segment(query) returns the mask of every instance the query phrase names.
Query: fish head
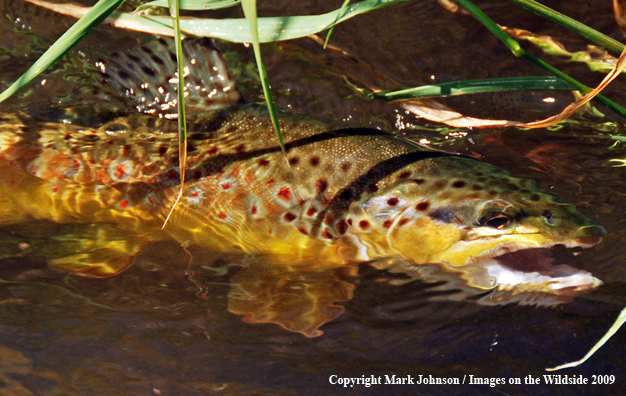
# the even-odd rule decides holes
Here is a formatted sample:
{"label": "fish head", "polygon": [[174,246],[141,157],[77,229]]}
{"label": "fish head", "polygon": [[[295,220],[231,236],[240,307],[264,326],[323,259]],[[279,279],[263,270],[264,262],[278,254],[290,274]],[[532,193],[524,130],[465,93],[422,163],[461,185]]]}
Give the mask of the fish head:
{"label": "fish head", "polygon": [[[573,295],[592,290],[603,283],[589,273],[563,263],[556,265],[552,250],[564,251],[573,248],[587,248],[599,243],[606,230],[578,211],[575,205],[562,202],[558,195],[541,190],[534,181],[515,177],[500,168],[467,159],[455,158],[458,163],[453,166],[444,166],[431,173],[432,177],[405,180],[361,201],[359,208],[380,232],[378,243],[383,242],[400,255],[418,264],[440,263],[456,271],[465,271],[471,284],[481,288],[569,295]],[[560,245],[569,249],[555,248]]]}

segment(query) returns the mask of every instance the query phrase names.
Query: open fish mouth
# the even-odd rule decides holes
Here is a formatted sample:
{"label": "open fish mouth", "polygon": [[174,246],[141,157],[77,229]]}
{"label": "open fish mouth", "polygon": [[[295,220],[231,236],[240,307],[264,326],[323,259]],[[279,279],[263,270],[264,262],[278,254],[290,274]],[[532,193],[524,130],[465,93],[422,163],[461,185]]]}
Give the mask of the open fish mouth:
{"label": "open fish mouth", "polygon": [[[545,246],[524,246],[513,243],[502,245],[470,258],[467,263],[473,266],[477,265],[484,268],[492,287],[502,290],[509,290],[517,292],[542,292],[561,295],[575,295],[591,291],[604,283],[588,272],[563,263],[571,262],[573,257],[581,253],[582,249],[592,246],[599,242],[598,238],[594,240],[576,240],[556,243]],[[472,280],[476,282],[476,277],[472,276]]]}

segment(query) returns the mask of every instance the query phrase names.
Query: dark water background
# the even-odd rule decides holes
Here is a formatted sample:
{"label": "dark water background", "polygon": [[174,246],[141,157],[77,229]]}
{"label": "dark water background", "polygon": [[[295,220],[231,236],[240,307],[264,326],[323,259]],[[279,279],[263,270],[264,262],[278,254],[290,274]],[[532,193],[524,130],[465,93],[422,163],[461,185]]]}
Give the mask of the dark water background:
{"label": "dark water background", "polygon": [[[284,109],[376,127],[437,143],[450,150],[483,155],[484,160],[508,169],[519,176],[537,179],[542,187],[561,194],[609,231],[603,243],[575,257],[571,264],[593,273],[606,283],[595,292],[566,304],[550,307],[514,303],[498,305],[481,295],[464,295],[457,287],[423,281],[393,282],[403,277],[362,265],[356,278],[344,279],[339,272],[328,275],[335,284],[346,282],[357,285],[353,299],[342,304],[346,310],[339,318],[323,326],[324,335],[311,339],[270,324],[247,324],[227,310],[231,279],[241,267],[254,267],[258,258],[219,255],[193,249],[193,281],[188,279],[188,255],[174,242],[160,242],[141,253],[131,269],[113,278],[98,280],[83,279],[47,270],[41,257],[3,259],[0,267],[0,337],[0,395],[286,395],[365,394],[483,395],[626,394],[625,330],[618,333],[585,365],[561,373],[571,375],[615,375],[614,385],[499,385],[495,387],[473,385],[391,386],[343,388],[329,384],[329,376],[350,377],[393,375],[407,376],[508,378],[541,377],[547,368],[581,358],[606,331],[626,303],[624,243],[626,239],[626,171],[607,162],[613,158],[626,158],[626,148],[607,134],[626,134],[622,118],[584,116],[553,130],[523,131],[511,129],[468,130],[465,138],[444,137],[455,130],[417,119],[395,105],[365,100],[352,89],[350,83],[392,88],[463,79],[545,74],[513,56],[473,18],[448,12],[432,0],[410,2],[352,19],[336,28],[332,42],[350,56],[322,50],[313,40],[305,39],[264,46],[264,57],[277,103]],[[53,104],[93,103],[81,87],[90,76],[82,55],[91,52],[106,53],[144,39],[144,35],[105,28],[96,31],[47,75],[45,87],[37,82],[2,106],[2,111],[21,109],[39,113]],[[0,19],[0,83],[14,81],[74,20],[15,1],[4,1]],[[535,120],[554,113],[571,101],[571,94],[563,92],[535,93],[524,92],[480,95],[442,100],[454,109],[475,117]],[[571,33],[503,0],[477,2],[498,23],[551,35],[572,50],[585,50],[587,43]],[[563,0],[544,3],[618,39],[623,39],[613,19],[610,2]],[[225,43],[224,49],[247,100],[261,100],[251,50]],[[338,8],[342,2],[284,1],[259,3],[259,15],[315,14]],[[0,236],[27,235],[31,243],[71,231],[67,226],[39,223],[18,225]],[[603,76],[589,72],[585,66],[545,56],[552,63],[592,86]],[[623,78],[607,90],[608,96],[626,105]],[[543,103],[545,96],[555,97],[556,103]],[[231,9],[218,15],[240,15]],[[401,128],[409,123],[420,129]]]}

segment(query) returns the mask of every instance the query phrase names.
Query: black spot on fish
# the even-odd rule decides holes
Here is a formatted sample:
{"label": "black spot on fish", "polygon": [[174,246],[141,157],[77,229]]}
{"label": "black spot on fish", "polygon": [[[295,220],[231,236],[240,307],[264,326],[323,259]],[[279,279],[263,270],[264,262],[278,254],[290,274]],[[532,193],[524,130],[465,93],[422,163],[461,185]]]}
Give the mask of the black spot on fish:
{"label": "black spot on fish", "polygon": [[156,64],[160,65],[164,65],[165,63],[161,58],[156,55],[152,55],[151,58]]}
{"label": "black spot on fish", "polygon": [[425,183],[427,181],[424,179],[416,179],[414,180],[416,184],[421,185]]}
{"label": "black spot on fish", "polygon": [[136,56],[130,53],[126,55],[128,56],[128,58],[135,62],[140,62],[140,59]]}
{"label": "black spot on fish", "polygon": [[141,69],[144,73],[150,76],[155,76],[156,74],[154,70],[148,67],[143,66]]}
{"label": "black spot on fish", "polygon": [[392,197],[387,200],[387,204],[390,206],[396,206],[399,202],[399,198],[397,197]]}
{"label": "black spot on fish", "polygon": [[317,213],[317,209],[314,207],[310,207],[307,211],[307,213],[306,211],[307,216],[312,216],[316,214]]}
{"label": "black spot on fish", "polygon": [[328,228],[324,228],[324,229],[321,234],[322,237],[326,239],[333,239],[333,235]]}
{"label": "black spot on fish", "polygon": [[339,199],[346,201],[348,201],[352,199],[353,198],[353,194],[352,191],[348,190],[345,190],[340,193],[339,194]]}
{"label": "black spot on fish", "polygon": [[512,183],[507,183],[505,187],[511,191],[515,191],[519,190],[519,187],[516,185]]}
{"label": "black spot on fish", "polygon": [[179,172],[174,169],[170,169],[167,173],[167,175],[168,179],[173,180],[177,180],[179,177]]}
{"label": "black spot on fish", "polygon": [[472,186],[472,190],[477,191],[479,191],[483,189],[483,187],[481,185],[475,184]]}
{"label": "black spot on fish", "polygon": [[385,220],[382,225],[384,229],[389,229],[393,223],[393,221],[389,219],[387,220]]}
{"label": "black spot on fish", "polygon": [[410,171],[406,170],[408,171],[403,171],[403,172],[399,174],[398,179],[404,179],[410,177],[411,173],[411,171]]}
{"label": "black spot on fish", "polygon": [[366,230],[369,229],[370,225],[370,223],[366,220],[362,220],[359,222],[359,226],[362,230]]}
{"label": "black spot on fish", "polygon": [[447,223],[451,223],[454,217],[454,213],[451,207],[442,207],[436,209],[432,211],[428,214],[433,220],[436,220]]}
{"label": "black spot on fish", "polygon": [[372,184],[368,186],[368,191],[372,193],[377,192],[379,188],[377,184]]}
{"label": "black spot on fish", "polygon": [[164,145],[162,145],[158,148],[158,152],[160,156],[164,156],[167,152],[168,151],[168,147]]}
{"label": "black spot on fish", "polygon": [[430,203],[428,201],[425,201],[418,203],[415,208],[418,211],[425,211],[430,207]]}
{"label": "black spot on fish", "polygon": [[297,217],[296,215],[290,212],[287,212],[283,217],[286,222],[290,222],[294,221]]}
{"label": "black spot on fish", "polygon": [[130,78],[130,75],[124,71],[122,70],[118,72],[118,75],[121,79],[126,80]]}
{"label": "black spot on fish", "polygon": [[64,139],[66,140],[70,140],[72,138],[71,133],[70,135],[69,133],[65,135]]}
{"label": "black spot on fish", "polygon": [[218,152],[218,148],[214,146],[210,148],[207,151],[207,155],[213,155],[217,153]]}
{"label": "black spot on fish", "polygon": [[351,168],[351,163],[349,162],[344,162],[343,164],[342,162],[341,168],[344,172],[349,170],[350,166]]}
{"label": "black spot on fish", "polygon": [[193,152],[197,150],[197,147],[196,146],[192,144],[188,144],[187,148],[187,152]]}
{"label": "black spot on fish", "polygon": [[462,188],[466,186],[466,182],[461,180],[457,180],[459,181],[456,181],[451,185],[455,188]]}
{"label": "black spot on fish", "polygon": [[316,190],[318,194],[319,194],[323,192],[327,189],[328,185],[328,182],[324,179],[318,179],[315,183]]}
{"label": "black spot on fish", "polygon": [[268,165],[269,164],[269,160],[263,158],[258,161],[259,166],[264,167]]}
{"label": "black spot on fish", "polygon": [[295,165],[299,162],[299,158],[297,157],[290,157],[288,161],[290,165]]}
{"label": "black spot on fish", "polygon": [[245,150],[245,145],[241,144],[240,144],[235,147],[234,148],[235,152],[239,153],[243,153]]}
{"label": "black spot on fish", "polygon": [[540,201],[540,196],[537,194],[533,194],[532,196],[531,194],[530,200],[535,202]]}
{"label": "black spot on fish", "polygon": [[149,47],[143,46],[140,48],[146,53],[151,54],[153,53],[151,49]]}
{"label": "black spot on fish", "polygon": [[348,219],[347,222],[351,227],[353,224],[353,223],[352,219]]}
{"label": "black spot on fish", "polygon": [[318,156],[315,156],[310,159],[310,164],[315,167],[318,165],[319,165],[320,159]]}
{"label": "black spot on fish", "polygon": [[197,168],[193,170],[193,176],[192,176],[194,180],[200,180],[202,177],[202,170],[198,168]]}
{"label": "black spot on fish", "polygon": [[342,235],[347,231],[348,225],[345,219],[342,219],[337,222],[336,227],[339,234]]}

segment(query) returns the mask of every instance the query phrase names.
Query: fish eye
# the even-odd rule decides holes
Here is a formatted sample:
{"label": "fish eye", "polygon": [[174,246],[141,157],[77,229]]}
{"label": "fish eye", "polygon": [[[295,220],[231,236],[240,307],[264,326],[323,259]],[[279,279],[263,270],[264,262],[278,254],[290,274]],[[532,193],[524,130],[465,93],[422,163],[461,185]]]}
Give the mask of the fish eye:
{"label": "fish eye", "polygon": [[477,221],[480,226],[485,226],[498,229],[502,229],[506,228],[513,222],[513,218],[511,215],[501,212],[489,212],[483,216]]}

